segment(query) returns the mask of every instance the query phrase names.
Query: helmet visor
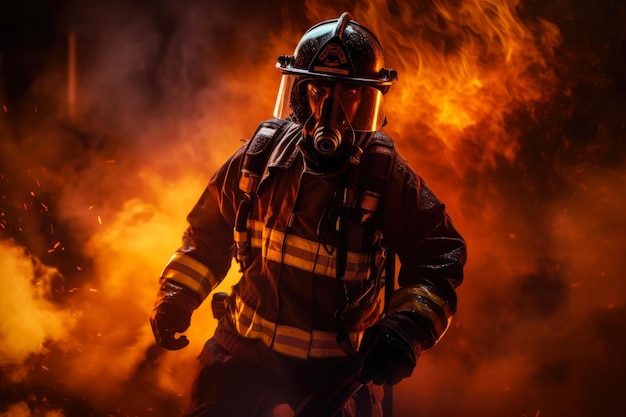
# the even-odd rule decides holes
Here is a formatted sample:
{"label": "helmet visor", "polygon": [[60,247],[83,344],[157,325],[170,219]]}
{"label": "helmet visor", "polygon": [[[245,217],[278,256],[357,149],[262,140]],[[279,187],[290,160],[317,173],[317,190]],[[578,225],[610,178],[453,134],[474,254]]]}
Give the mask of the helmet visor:
{"label": "helmet visor", "polygon": [[375,131],[381,128],[385,119],[383,108],[383,94],[379,89],[361,84],[339,81],[327,81],[314,78],[306,78],[292,74],[283,74],[279,89],[274,112],[274,117],[285,118],[294,113],[301,119],[306,119],[312,115],[317,116],[327,100],[331,100],[335,106],[340,106],[342,111],[340,112],[353,130],[368,132]]}

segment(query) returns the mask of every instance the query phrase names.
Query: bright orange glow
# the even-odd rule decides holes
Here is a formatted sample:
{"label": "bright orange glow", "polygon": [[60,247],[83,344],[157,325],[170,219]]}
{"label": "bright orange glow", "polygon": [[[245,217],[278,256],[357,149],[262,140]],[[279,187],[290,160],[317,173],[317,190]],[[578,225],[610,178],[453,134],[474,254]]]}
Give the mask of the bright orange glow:
{"label": "bright orange glow", "polygon": [[[492,164],[498,154],[510,160],[515,158],[519,138],[506,123],[506,117],[519,108],[531,107],[538,102],[548,100],[554,92],[555,77],[552,65],[553,49],[561,43],[560,33],[555,25],[542,20],[530,24],[522,21],[516,11],[518,1],[499,0],[489,1],[435,2],[436,13],[417,9],[407,3],[398,5],[397,15],[391,13],[383,4],[366,3],[354,12],[380,37],[387,51],[389,65],[396,67],[401,75],[395,92],[390,93],[389,106],[390,130],[410,147],[410,143],[421,140],[418,136],[428,136],[427,140],[439,142],[428,147],[441,156],[441,165],[456,167],[461,175],[470,167]],[[462,156],[470,150],[478,155],[469,158]]]}

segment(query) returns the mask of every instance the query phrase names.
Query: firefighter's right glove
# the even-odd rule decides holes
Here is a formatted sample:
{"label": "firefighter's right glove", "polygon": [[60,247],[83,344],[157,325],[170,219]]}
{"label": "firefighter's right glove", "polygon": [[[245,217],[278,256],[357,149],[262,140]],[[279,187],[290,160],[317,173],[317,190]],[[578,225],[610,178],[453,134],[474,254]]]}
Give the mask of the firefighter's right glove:
{"label": "firefighter's right glove", "polygon": [[189,328],[193,311],[200,305],[201,301],[198,295],[188,287],[177,282],[167,279],[162,279],[154,309],[150,320],[156,343],[160,346],[170,350],[178,350],[184,348],[189,344],[189,340],[184,335],[177,338],[176,334],[184,332]]}
{"label": "firefighter's right glove", "polygon": [[385,317],[371,327],[366,330],[359,350],[362,357],[362,367],[358,377],[359,382],[365,384],[371,381],[377,385],[387,384],[394,385],[412,374],[420,353],[420,346],[415,346],[395,328],[393,318]]}
{"label": "firefighter's right glove", "polygon": [[155,340],[158,345],[169,350],[178,350],[187,346],[190,343],[186,336],[176,337],[176,333],[181,333],[185,331],[189,328],[193,310],[183,308],[174,304],[162,302],[154,309],[150,321]]}

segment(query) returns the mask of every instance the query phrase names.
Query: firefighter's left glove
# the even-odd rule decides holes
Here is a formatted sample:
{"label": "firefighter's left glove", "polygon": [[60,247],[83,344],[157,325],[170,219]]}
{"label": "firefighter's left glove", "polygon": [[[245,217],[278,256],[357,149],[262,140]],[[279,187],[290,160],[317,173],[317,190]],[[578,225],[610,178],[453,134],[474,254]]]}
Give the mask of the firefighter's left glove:
{"label": "firefighter's left glove", "polygon": [[178,337],[175,334],[184,332],[189,328],[192,314],[192,310],[183,308],[171,303],[163,302],[154,309],[150,320],[152,329],[156,343],[160,346],[169,350],[178,350],[187,346],[190,343],[186,336],[182,335]]}
{"label": "firefighter's left glove", "polygon": [[371,381],[377,385],[385,384],[394,385],[412,374],[421,351],[420,346],[413,343],[398,329],[395,317],[384,317],[365,331],[363,339],[358,352],[362,357],[362,367],[358,376],[359,382],[365,384]]}

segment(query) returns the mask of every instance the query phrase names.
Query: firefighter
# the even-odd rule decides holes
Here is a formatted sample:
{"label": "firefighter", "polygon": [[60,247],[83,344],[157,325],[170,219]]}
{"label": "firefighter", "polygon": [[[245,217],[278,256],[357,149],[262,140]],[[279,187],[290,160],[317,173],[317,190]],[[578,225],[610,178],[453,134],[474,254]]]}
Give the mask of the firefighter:
{"label": "firefighter", "polygon": [[[262,123],[251,140],[232,155],[215,174],[187,218],[189,225],[183,235],[181,246],[164,267],[151,323],[157,344],[174,351],[190,343],[182,333],[189,327],[192,313],[226,276],[234,256],[239,262],[242,275],[226,297],[216,330],[202,350],[186,416],[270,416],[278,404],[289,404],[293,410],[308,397],[354,374],[362,387],[344,404],[340,416],[382,416],[382,385],[391,386],[411,375],[421,352],[434,346],[446,331],[457,306],[456,287],[462,283],[466,251],[465,242],[454,227],[442,203],[398,153],[390,137],[379,131],[386,122],[382,98],[397,78],[396,70],[385,68],[381,45],[372,32],[355,21],[348,12],[337,18],[319,23],[306,31],[292,55],[280,56],[276,65],[282,76],[273,119]],[[397,257],[399,264],[396,285],[387,265]]]}

